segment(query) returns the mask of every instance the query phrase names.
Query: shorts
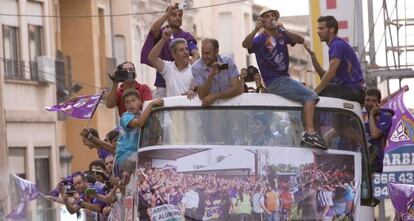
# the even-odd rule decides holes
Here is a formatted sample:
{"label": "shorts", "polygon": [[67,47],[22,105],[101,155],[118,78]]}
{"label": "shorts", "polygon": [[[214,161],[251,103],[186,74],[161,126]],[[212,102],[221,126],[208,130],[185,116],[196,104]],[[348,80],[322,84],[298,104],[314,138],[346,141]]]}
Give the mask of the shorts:
{"label": "shorts", "polygon": [[317,103],[319,100],[319,98],[317,94],[312,90],[308,88],[301,83],[297,81],[290,78],[291,77],[282,76],[274,80],[271,84],[267,86],[267,92],[270,93],[278,95],[290,100],[304,104],[304,103],[315,100]]}

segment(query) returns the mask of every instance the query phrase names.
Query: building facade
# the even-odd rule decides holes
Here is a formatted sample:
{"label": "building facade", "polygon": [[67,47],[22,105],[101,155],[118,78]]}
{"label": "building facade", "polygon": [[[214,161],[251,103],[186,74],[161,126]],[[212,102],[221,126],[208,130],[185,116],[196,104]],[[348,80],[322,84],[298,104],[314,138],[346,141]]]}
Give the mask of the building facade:
{"label": "building facade", "polygon": [[[56,30],[55,21],[41,16],[54,14],[54,2],[47,0],[30,1],[24,0],[0,0],[0,13],[15,15],[21,14],[34,16],[0,16],[0,70],[1,104],[2,118],[5,122],[2,126],[5,133],[1,133],[2,151],[8,157],[2,157],[1,161],[6,160],[8,169],[5,174],[14,173],[37,184],[42,192],[48,192],[58,180],[59,172],[59,153],[57,143],[57,114],[45,112],[44,107],[56,103],[55,70],[56,53],[58,45],[54,34]],[[55,219],[55,213],[49,209],[52,203],[43,200],[38,200],[26,207],[28,215],[27,220]],[[13,193],[9,191],[3,197],[1,206],[4,212],[10,211],[10,207],[16,199],[12,199]],[[7,181],[7,175],[3,179]]]}

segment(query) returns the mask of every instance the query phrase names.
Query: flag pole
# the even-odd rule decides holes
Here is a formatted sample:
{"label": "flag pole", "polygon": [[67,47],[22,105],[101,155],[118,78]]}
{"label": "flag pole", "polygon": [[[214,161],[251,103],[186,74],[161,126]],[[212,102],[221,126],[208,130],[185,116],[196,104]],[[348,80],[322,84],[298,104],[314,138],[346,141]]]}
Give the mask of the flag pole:
{"label": "flag pole", "polygon": [[89,129],[89,126],[96,110],[99,105],[100,102],[105,92],[105,90],[102,91],[97,104],[94,109],[91,116],[88,121],[87,125],[86,126],[87,129],[90,133]]}

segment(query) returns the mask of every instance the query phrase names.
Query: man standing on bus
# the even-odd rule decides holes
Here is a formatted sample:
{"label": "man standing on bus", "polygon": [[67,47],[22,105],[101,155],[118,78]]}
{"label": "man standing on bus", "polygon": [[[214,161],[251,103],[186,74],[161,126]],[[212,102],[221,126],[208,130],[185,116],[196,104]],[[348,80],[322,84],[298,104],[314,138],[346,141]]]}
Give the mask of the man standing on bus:
{"label": "man standing on bus", "polygon": [[[253,31],[246,36],[242,44],[244,48],[248,49],[249,53],[255,53],[257,62],[268,91],[270,93],[278,95],[297,102],[301,102],[304,106],[305,132],[302,139],[303,142],[309,145],[324,149],[327,149],[324,141],[319,133],[315,129],[313,119],[315,106],[319,99],[316,93],[299,82],[291,79],[288,72],[289,64],[289,58],[287,44],[293,45],[297,43],[303,44],[304,38],[297,34],[286,30],[278,20],[281,14],[276,10],[264,10],[260,15]],[[258,33],[263,27],[264,31]]]}
{"label": "man standing on bus", "polygon": [[357,103],[364,104],[364,98],[365,82],[364,80],[359,60],[353,48],[343,39],[337,36],[338,28],[338,23],[334,16],[322,16],[318,18],[318,33],[321,42],[325,42],[329,48],[329,66],[326,72],[320,65],[314,53],[310,50],[306,44],[304,44],[305,49],[308,51],[311,57],[313,65],[321,80],[320,84],[315,88],[315,92],[321,96],[334,97],[359,102]]}
{"label": "man standing on bus", "polygon": [[368,142],[375,147],[377,153],[372,166],[374,172],[382,173],[383,168],[384,149],[389,131],[391,126],[391,122],[393,114],[391,110],[386,110],[380,109],[381,92],[377,89],[369,89],[366,93],[364,104],[363,116],[367,138]]}

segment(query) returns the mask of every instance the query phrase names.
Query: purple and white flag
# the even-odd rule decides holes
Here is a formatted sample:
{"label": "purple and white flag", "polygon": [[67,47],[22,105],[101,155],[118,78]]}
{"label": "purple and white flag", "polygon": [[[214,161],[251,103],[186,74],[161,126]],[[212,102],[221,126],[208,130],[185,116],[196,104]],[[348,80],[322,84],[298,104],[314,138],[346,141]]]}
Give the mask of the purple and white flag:
{"label": "purple and white flag", "polygon": [[387,143],[385,147],[385,153],[393,150],[404,144],[414,144],[414,119],[404,104],[403,97],[406,90],[408,90],[408,87],[403,87],[405,88],[401,90],[381,107],[393,110],[395,113],[392,119],[392,123],[389,134],[388,133]]}
{"label": "purple and white flag", "polygon": [[395,220],[402,221],[414,221],[414,185],[405,184],[397,183],[388,183],[388,186],[390,198],[393,205],[396,213],[399,217]]}
{"label": "purple and white flag", "polygon": [[25,219],[25,210],[26,204],[42,195],[37,188],[35,184],[27,180],[21,178],[14,174],[13,175],[12,173],[11,178],[15,180],[15,187],[18,193],[17,195],[20,197],[19,202],[19,204],[13,208],[11,212],[6,216],[7,219],[18,220]]}
{"label": "purple and white flag", "polygon": [[74,97],[61,103],[60,104],[44,108],[48,111],[59,111],[73,118],[82,119],[91,119],[102,97],[104,92],[100,93],[102,94]]}

